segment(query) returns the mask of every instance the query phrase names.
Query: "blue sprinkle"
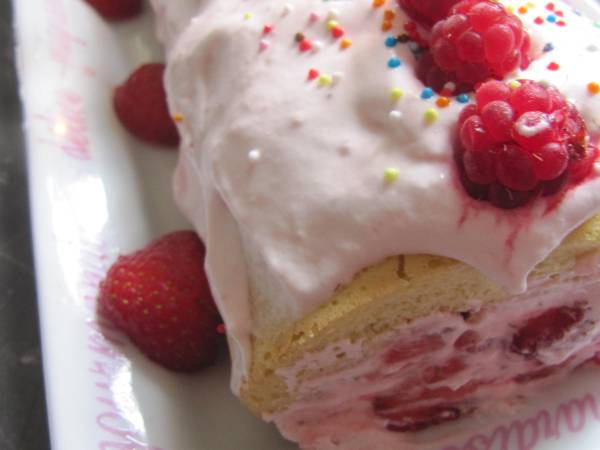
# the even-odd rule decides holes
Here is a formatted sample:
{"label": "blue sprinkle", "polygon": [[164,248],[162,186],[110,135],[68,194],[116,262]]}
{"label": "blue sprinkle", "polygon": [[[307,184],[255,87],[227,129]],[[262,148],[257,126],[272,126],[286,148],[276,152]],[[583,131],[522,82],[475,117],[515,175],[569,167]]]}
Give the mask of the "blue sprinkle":
{"label": "blue sprinkle", "polygon": [[547,16],[546,20],[551,23],[555,23],[557,19],[555,15],[550,15],[548,16]]}
{"label": "blue sprinkle", "polygon": [[545,52],[549,52],[553,50],[554,50],[554,45],[552,43],[548,43],[544,46],[543,51]]}
{"label": "blue sprinkle", "polygon": [[425,87],[427,88],[424,88],[421,94],[421,98],[424,99],[429,99],[434,96],[434,91],[429,87]]}
{"label": "blue sprinkle", "polygon": [[459,94],[456,98],[459,103],[468,103],[470,99],[468,94],[466,94],[462,93],[464,94]]}
{"label": "blue sprinkle", "polygon": [[385,40],[385,44],[386,46],[391,48],[396,46],[398,42],[398,40],[396,37],[390,36]]}
{"label": "blue sprinkle", "polygon": [[400,66],[401,66],[402,63],[400,59],[395,57],[393,57],[389,59],[387,64],[389,68],[396,68]]}

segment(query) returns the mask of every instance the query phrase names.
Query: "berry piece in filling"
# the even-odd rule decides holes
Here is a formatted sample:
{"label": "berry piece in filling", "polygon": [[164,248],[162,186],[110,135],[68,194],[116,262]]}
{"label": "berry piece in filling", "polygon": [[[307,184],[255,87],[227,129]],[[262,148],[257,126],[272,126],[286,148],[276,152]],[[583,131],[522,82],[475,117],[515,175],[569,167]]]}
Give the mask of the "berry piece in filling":
{"label": "berry piece in filling", "polygon": [[514,336],[511,345],[511,351],[527,357],[533,357],[539,349],[547,347],[564,338],[567,333],[571,329],[582,320],[584,315],[583,311],[580,307],[575,306],[571,307],[561,307],[548,310],[538,316],[528,319],[521,327]]}
{"label": "berry piece in filling", "polygon": [[193,231],[181,231],[169,234],[155,241],[143,249],[129,255],[119,257],[110,269],[101,285],[98,300],[98,311],[128,335],[133,342],[151,359],[172,370],[184,372],[191,372],[213,363],[216,357],[219,338],[217,328],[221,322],[219,314],[213,301],[206,276],[203,269],[205,252],[204,245]]}
{"label": "berry piece in filling", "polygon": [[447,422],[456,421],[463,415],[463,411],[459,407],[452,405],[434,405],[432,406],[426,406],[400,411],[394,411],[388,412],[384,410],[376,411],[377,415],[388,420],[386,427],[389,431],[400,432],[411,432],[423,430],[432,426]]}
{"label": "berry piece in filling", "polygon": [[399,3],[402,9],[415,21],[424,26],[430,27],[440,20],[444,19],[453,5],[459,2],[461,0],[399,0]]}
{"label": "berry piece in filling", "polygon": [[143,8],[143,0],[84,0],[89,4],[101,15],[107,19],[117,21],[129,19],[134,17],[140,14]]}
{"label": "berry piece in filling", "polygon": [[502,81],[491,80],[479,85],[475,95],[476,103],[466,106],[458,118],[458,142],[455,151],[462,184],[469,195],[479,200],[486,200],[499,208],[508,209],[522,206],[537,194],[552,195],[584,180],[590,173],[598,152],[590,143],[585,123],[575,107],[566,101],[556,89],[530,80],[520,80],[512,89]]}
{"label": "berry piece in filling", "polygon": [[447,18],[436,23],[432,29],[431,38],[431,53],[436,64],[442,71],[454,75],[459,82],[473,85],[491,78],[501,79],[518,68],[524,69],[530,64],[530,38],[519,18],[507,12],[502,4],[489,0],[464,0],[452,7]]}
{"label": "berry piece in filling", "polygon": [[179,143],[179,137],[178,132],[167,106],[166,92],[164,88],[163,81],[165,66],[161,64],[146,64],[134,71],[126,81],[115,90],[113,100],[114,109],[120,121],[125,128],[141,140],[167,147],[177,147]]}

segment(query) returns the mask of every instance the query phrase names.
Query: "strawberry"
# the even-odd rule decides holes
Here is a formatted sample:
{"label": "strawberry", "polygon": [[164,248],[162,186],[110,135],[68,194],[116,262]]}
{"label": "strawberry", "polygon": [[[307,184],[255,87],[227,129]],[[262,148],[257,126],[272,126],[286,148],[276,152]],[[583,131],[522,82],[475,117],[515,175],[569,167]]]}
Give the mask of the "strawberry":
{"label": "strawberry", "polygon": [[115,89],[113,101],[114,109],[123,126],[138,138],[156,144],[169,147],[177,147],[179,143],[179,135],[173,119],[169,113],[163,80],[165,65],[156,63],[141,66],[120,86]]}
{"label": "strawberry", "polygon": [[567,332],[582,320],[584,316],[584,312],[580,307],[576,306],[568,307],[564,306],[550,309],[535,317],[528,319],[521,327],[514,336],[511,345],[511,351],[526,357],[534,357],[538,349],[550,346],[554,343],[563,339]]}
{"label": "strawberry", "polygon": [[393,364],[411,359],[428,353],[437,351],[444,347],[444,340],[438,335],[425,335],[415,340],[409,341],[402,341],[395,344],[385,355],[385,362],[388,364]]}
{"label": "strawberry", "polygon": [[217,330],[221,320],[211,295],[209,284],[203,269],[205,253],[205,247],[193,231],[180,231],[166,235],[151,243],[147,247],[132,254],[119,257],[109,270],[101,285],[98,300],[99,313],[111,320],[117,327],[124,331],[143,353],[153,360],[172,370],[186,372],[197,370],[214,362],[217,352],[218,335]]}
{"label": "strawberry", "polygon": [[378,409],[375,405],[375,414],[378,416],[387,420],[386,428],[390,431],[399,432],[411,432],[420,431],[435,425],[438,425],[442,423],[457,420],[470,411],[462,409],[454,405],[442,405],[435,405],[410,408],[402,411],[393,411],[389,412],[384,409]]}
{"label": "strawberry", "polygon": [[107,19],[116,21],[129,19],[140,14],[143,8],[143,0],[84,0],[89,4],[101,15]]}

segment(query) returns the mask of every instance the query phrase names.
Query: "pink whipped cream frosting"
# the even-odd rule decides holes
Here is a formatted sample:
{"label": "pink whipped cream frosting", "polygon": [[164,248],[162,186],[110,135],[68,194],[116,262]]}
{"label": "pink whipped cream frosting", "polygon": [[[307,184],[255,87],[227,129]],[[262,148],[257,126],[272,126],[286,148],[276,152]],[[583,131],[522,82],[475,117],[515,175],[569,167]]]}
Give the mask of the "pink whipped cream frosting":
{"label": "pink whipped cream frosting", "polygon": [[[421,100],[422,85],[414,76],[415,60],[408,45],[384,46],[385,37],[398,34],[407,20],[398,9],[395,28],[387,34],[381,31],[383,8],[373,8],[370,1],[336,1],[304,0],[279,1],[153,0],[160,36],[166,46],[168,64],[167,85],[172,113],[183,114],[181,156],[175,179],[176,199],[208,246],[207,271],[231,339],[234,368],[233,387],[237,390],[248,366],[252,326],[248,293],[248,263],[261,279],[275,316],[283,322],[299,319],[326,301],[337,285],[348,282],[356,272],[393,254],[430,253],[454,258],[473,266],[511,292],[525,291],[527,275],[573,229],[600,210],[600,178],[593,179],[568,192],[561,204],[548,212],[545,201],[539,201],[530,208],[507,213],[469,199],[456,181],[451,154],[451,139],[461,104],[455,101],[442,110],[435,107],[435,99]],[[520,17],[530,30],[537,57],[528,69],[512,77],[549,81],[579,108],[595,141],[600,133],[600,95],[590,96],[585,87],[600,74],[600,30],[565,4],[555,0],[556,9],[564,11],[565,28],[549,22],[538,25],[533,19],[549,15],[542,2]],[[353,44],[344,51],[326,28],[328,20],[336,20]],[[311,68],[332,77],[330,86],[306,80]],[[300,31],[315,44],[312,51],[300,52],[294,38]],[[384,171],[395,167],[400,175],[394,183],[384,182]],[[438,109],[439,118],[428,124],[423,117],[428,108]],[[390,91],[397,86],[405,93],[399,101],[390,100]],[[392,70],[387,64],[390,57],[398,57],[403,65]],[[547,42],[554,45],[552,52],[541,52]],[[263,26],[273,25],[273,32],[264,35]],[[546,67],[553,61],[561,67],[553,71]],[[520,7],[520,2],[506,1],[506,5]]]}

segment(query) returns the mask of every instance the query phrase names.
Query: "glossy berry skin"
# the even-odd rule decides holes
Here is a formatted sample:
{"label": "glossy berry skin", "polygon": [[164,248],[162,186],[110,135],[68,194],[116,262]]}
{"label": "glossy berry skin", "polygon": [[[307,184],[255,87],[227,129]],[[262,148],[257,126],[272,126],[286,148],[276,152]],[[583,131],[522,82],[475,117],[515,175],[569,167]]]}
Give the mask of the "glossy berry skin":
{"label": "glossy berry skin", "polygon": [[490,0],[463,0],[452,7],[448,16],[434,25],[431,35],[431,52],[436,65],[444,72],[455,76],[458,81],[472,86],[490,78],[501,79],[518,68],[524,69],[530,64],[530,39],[521,22],[517,17],[507,12],[501,4]]}
{"label": "glossy berry skin", "polygon": [[469,195],[478,200],[486,200],[495,206],[505,209],[517,208],[526,204],[537,195],[546,196],[557,194],[586,179],[598,155],[598,150],[590,144],[585,123],[574,106],[566,101],[556,89],[530,80],[522,80],[512,89],[502,81],[490,80],[480,85],[475,92],[476,103],[465,106],[458,118],[458,144],[455,150],[455,158],[459,171],[461,183]]}
{"label": "glossy berry skin", "polygon": [[216,329],[221,322],[219,314],[213,301],[204,269],[205,247],[193,231],[179,231],[167,235],[151,243],[147,247],[132,254],[119,257],[109,270],[101,285],[98,300],[98,313],[114,323],[119,328],[151,359],[171,370],[183,372],[191,372],[212,364],[216,358],[219,336]]}
{"label": "glossy berry skin", "polygon": [[115,89],[113,100],[114,109],[120,121],[125,128],[139,139],[165,147],[177,148],[179,141],[178,131],[168,109],[166,95],[163,80],[165,68],[164,64],[147,64],[140,67],[120,86]]}
{"label": "glossy berry skin", "polygon": [[399,4],[404,11],[414,20],[421,25],[426,27],[430,27],[440,20],[444,19],[452,7],[461,0],[398,0]]}
{"label": "glossy berry skin", "polygon": [[143,8],[143,0],[84,0],[89,4],[101,15],[105,18],[112,21],[118,21],[130,19],[140,14]]}
{"label": "glossy berry skin", "polygon": [[[470,92],[473,88],[470,84],[459,81],[454,73],[443,72],[435,62],[430,52],[426,51],[418,60],[416,73],[417,77],[424,85],[429,87],[438,93],[448,96],[458,95],[462,93]],[[453,86],[449,91],[446,86]]]}

